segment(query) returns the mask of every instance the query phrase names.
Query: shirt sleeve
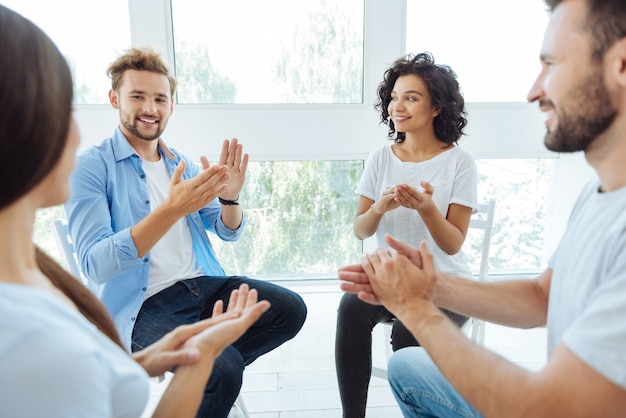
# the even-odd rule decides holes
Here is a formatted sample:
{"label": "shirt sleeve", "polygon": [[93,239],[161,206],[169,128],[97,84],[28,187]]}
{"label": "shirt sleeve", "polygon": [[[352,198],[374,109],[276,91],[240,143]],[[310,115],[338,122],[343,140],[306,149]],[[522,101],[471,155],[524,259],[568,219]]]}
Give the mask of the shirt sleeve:
{"label": "shirt sleeve", "polygon": [[472,213],[474,214],[478,212],[477,196],[477,169],[475,161],[471,155],[464,150],[460,149],[459,157],[456,169],[456,176],[453,184],[453,188],[450,200],[450,204],[457,204],[472,208]]}
{"label": "shirt sleeve", "polygon": [[376,181],[378,177],[379,165],[380,148],[371,152],[365,162],[364,169],[357,187],[355,193],[375,201],[377,200],[376,191]]}
{"label": "shirt sleeve", "polygon": [[80,156],[77,160],[76,167],[70,179],[70,185],[72,192],[72,196],[65,205],[70,233],[73,238],[81,270],[86,276],[98,283],[103,283],[110,278],[116,276],[126,270],[141,265],[142,260],[138,258],[138,253],[130,233],[130,227],[114,232],[107,192],[108,171],[105,162],[94,151]]}

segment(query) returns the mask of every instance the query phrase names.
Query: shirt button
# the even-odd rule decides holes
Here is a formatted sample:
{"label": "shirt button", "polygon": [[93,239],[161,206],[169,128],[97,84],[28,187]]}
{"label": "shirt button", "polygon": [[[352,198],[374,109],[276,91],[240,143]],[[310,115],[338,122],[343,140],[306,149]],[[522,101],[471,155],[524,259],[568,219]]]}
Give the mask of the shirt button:
{"label": "shirt button", "polygon": [[146,291],[147,290],[145,286],[144,288],[143,286],[142,291]]}
{"label": "shirt button", "polygon": [[136,317],[132,317],[131,320],[132,321],[134,322],[136,319]]}
{"label": "shirt button", "polygon": [[142,178],[145,178],[145,174],[141,174],[140,177],[140,178],[144,179]]}
{"label": "shirt button", "polygon": [[146,199],[145,204],[149,204],[150,202],[151,201],[147,200]]}
{"label": "shirt button", "polygon": [[148,262],[149,260],[147,257],[143,259],[144,262]]}

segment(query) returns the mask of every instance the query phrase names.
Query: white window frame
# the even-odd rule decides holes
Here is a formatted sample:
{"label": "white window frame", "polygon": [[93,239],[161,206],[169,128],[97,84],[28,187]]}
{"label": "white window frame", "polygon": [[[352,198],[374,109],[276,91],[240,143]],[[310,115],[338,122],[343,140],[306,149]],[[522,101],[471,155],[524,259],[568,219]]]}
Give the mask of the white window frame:
{"label": "white window frame", "polygon": [[[223,138],[238,137],[252,161],[327,160],[365,159],[370,151],[386,141],[386,127],[378,125],[378,115],[373,108],[377,86],[384,72],[393,61],[405,53],[406,19],[406,0],[365,0],[364,45],[363,104],[231,105],[176,105],[164,137],[165,141],[196,160],[203,154],[213,161],[217,159]],[[559,155],[546,150],[542,139],[545,133],[543,118],[536,104],[518,103],[483,103],[466,103],[469,115],[468,136],[459,142],[477,158],[557,158],[558,162],[553,208],[547,233],[546,252],[550,253],[556,245],[563,231],[571,206],[581,187],[592,174],[581,155]],[[173,48],[171,10],[171,0],[129,0],[132,45],[150,44],[161,50],[173,68]],[[118,113],[108,105],[77,105],[75,114],[82,136],[80,151],[98,143],[111,135],[118,122]],[[372,245],[365,243],[366,250]]]}

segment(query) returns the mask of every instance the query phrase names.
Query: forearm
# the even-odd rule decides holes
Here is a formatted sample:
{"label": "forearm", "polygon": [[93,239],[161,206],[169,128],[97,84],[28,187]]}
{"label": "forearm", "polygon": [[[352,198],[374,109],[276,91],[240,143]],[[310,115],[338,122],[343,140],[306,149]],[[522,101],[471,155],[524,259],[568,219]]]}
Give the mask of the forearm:
{"label": "forearm", "polygon": [[136,247],[139,259],[144,257],[154,246],[172,227],[183,215],[170,208],[167,203],[163,203],[145,217],[131,228],[131,236]]}
{"label": "forearm", "polygon": [[222,208],[221,217],[222,221],[226,227],[232,230],[238,229],[241,225],[243,218],[243,212],[240,205],[223,205],[222,203],[221,208]]}
{"label": "forearm", "polygon": [[178,366],[174,375],[171,381],[163,395],[153,415],[153,418],[166,418],[175,416],[179,418],[191,418],[196,417],[197,412],[202,400],[205,388],[212,371],[215,359],[215,356],[203,354],[200,361],[192,365]]}
{"label": "forearm", "polygon": [[434,205],[427,210],[418,210],[420,216],[435,242],[440,248],[448,254],[457,254],[461,249],[465,239],[465,236],[458,227],[449,221],[441,214]]}
{"label": "forearm", "polygon": [[480,318],[493,323],[520,328],[531,328],[545,325],[547,316],[548,294],[541,285],[539,280],[517,280],[497,282],[483,283],[451,276],[439,272],[434,301],[438,306],[463,314],[467,316]]}
{"label": "forearm", "polygon": [[377,230],[383,215],[376,212],[373,202],[372,205],[364,212],[356,216],[353,227],[354,233],[357,238],[361,240],[365,239],[373,235]]}

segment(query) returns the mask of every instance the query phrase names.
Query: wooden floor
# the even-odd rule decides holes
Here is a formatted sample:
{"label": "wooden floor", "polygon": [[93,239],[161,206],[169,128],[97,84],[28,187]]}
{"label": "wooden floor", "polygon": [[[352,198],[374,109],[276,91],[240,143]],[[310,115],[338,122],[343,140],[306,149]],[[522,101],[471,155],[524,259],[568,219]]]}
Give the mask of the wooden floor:
{"label": "wooden floor", "polygon": [[[300,333],[292,340],[258,359],[245,370],[242,395],[251,418],[341,418],[341,407],[337,386],[334,363],[334,349],[336,310],[341,296],[338,283],[333,281],[282,284],[301,294],[307,304],[309,312],[306,323]],[[546,329],[518,330],[487,324],[485,346],[521,366],[533,370],[541,368],[546,362]],[[393,418],[402,416],[385,379],[371,377],[367,411],[367,418]],[[385,354],[383,331],[379,325],[374,332],[374,365],[384,366]],[[167,381],[152,384],[151,400],[143,416],[148,417],[167,385]]]}

